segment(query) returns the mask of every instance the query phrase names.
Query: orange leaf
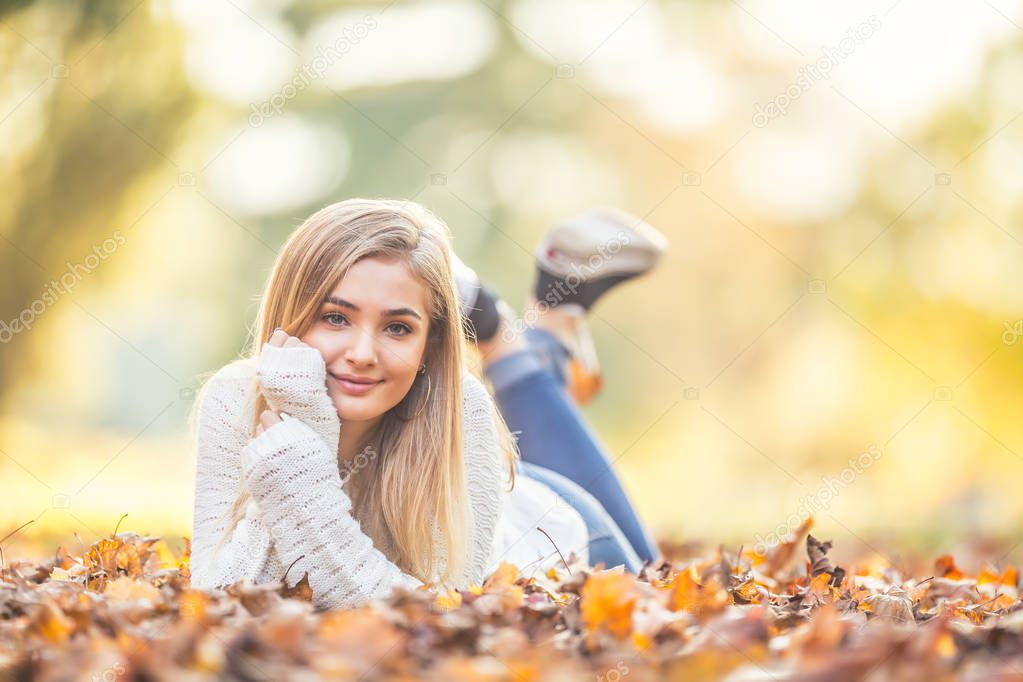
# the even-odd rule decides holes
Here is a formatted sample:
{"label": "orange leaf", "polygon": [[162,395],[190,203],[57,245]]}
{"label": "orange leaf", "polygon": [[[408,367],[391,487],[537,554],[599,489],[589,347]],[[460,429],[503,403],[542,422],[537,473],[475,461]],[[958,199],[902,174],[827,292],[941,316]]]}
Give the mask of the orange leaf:
{"label": "orange leaf", "polygon": [[104,592],[106,597],[115,601],[129,601],[142,600],[155,604],[159,602],[161,597],[159,590],[150,583],[125,576],[121,576],[106,585]]}
{"label": "orange leaf", "polygon": [[497,569],[488,577],[484,584],[483,588],[485,592],[495,591],[501,588],[513,585],[518,577],[519,571],[515,565],[505,562],[501,562]]}
{"label": "orange leaf", "polygon": [[633,578],[621,573],[609,573],[603,572],[590,575],[582,587],[580,607],[583,620],[587,627],[592,631],[604,628],[619,638],[624,638],[632,629],[632,612],[637,599],[637,595]]}
{"label": "orange leaf", "polygon": [[702,617],[721,611],[729,603],[729,596],[715,580],[708,581],[706,585],[700,583],[695,564],[690,564],[687,569],[676,574],[672,583],[669,598],[669,608],[674,611],[683,610]]}
{"label": "orange leaf", "polygon": [[935,570],[938,576],[946,578],[950,580],[962,580],[965,576],[956,565],[953,556],[947,554],[939,557],[935,562]]}
{"label": "orange leaf", "polygon": [[210,600],[207,594],[203,592],[190,590],[182,594],[179,601],[179,612],[181,617],[184,621],[197,623],[202,622],[206,614],[208,604]]}
{"label": "orange leaf", "polygon": [[1008,566],[1005,570],[1002,575],[1001,581],[1003,585],[1018,587],[1018,572],[1016,568],[1012,566]]}
{"label": "orange leaf", "polygon": [[976,578],[976,581],[978,585],[993,583],[994,584],[1000,584],[1001,580],[1001,575],[991,567],[987,565],[985,565],[978,574]]}
{"label": "orange leaf", "polygon": [[798,550],[802,545],[802,540],[814,525],[814,518],[811,514],[796,529],[781,542],[768,550],[766,555],[767,565],[763,571],[766,575],[773,576],[788,566],[796,555]]}
{"label": "orange leaf", "polygon": [[740,585],[731,590],[731,594],[733,599],[733,603],[745,604],[750,603],[760,603],[761,599],[761,593],[754,579],[751,578]]}
{"label": "orange leaf", "polygon": [[1017,603],[1017,600],[1007,594],[1001,594],[993,600],[986,606],[989,611],[996,611],[1010,608]]}
{"label": "orange leaf", "polygon": [[438,594],[435,600],[436,604],[445,610],[451,610],[458,607],[462,604],[462,597],[460,593],[454,590],[444,590]]}
{"label": "orange leaf", "polygon": [[987,584],[998,584],[1016,587],[1018,578],[1018,572],[1014,567],[1010,566],[1006,568],[1004,572],[1000,574],[993,567],[985,565],[978,575],[976,581],[978,585]]}
{"label": "orange leaf", "polygon": [[54,602],[47,600],[42,603],[32,619],[29,629],[32,633],[41,636],[51,642],[57,643],[65,641],[70,635],[75,625]]}
{"label": "orange leaf", "polygon": [[831,604],[839,595],[839,591],[830,585],[832,578],[832,574],[826,572],[822,572],[812,578],[810,585],[803,599],[803,604],[811,604],[815,606],[822,604]]}

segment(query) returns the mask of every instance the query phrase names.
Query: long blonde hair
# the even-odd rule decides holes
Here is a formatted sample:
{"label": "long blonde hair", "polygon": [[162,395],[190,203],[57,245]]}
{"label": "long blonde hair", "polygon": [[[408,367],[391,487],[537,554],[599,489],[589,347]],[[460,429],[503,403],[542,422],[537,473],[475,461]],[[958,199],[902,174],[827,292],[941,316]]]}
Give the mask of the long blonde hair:
{"label": "long blonde hair", "polygon": [[[419,375],[405,397],[385,415],[364,446],[375,448],[376,456],[351,478],[353,513],[375,546],[402,569],[425,583],[461,584],[469,550],[469,510],[462,452],[462,376],[465,365],[462,315],[456,296],[450,257],[450,233],[445,223],[416,202],[354,198],[327,206],[313,214],[291,235],[278,256],[262,298],[249,354],[254,361],[276,328],[300,338],[316,320],[323,301],[355,262],[374,255],[402,259],[427,289],[430,334],[424,354],[425,375]],[[496,409],[492,412],[512,482],[517,451],[506,424]],[[242,516],[250,493],[244,489],[234,505],[228,537]],[[255,382],[250,395],[254,401],[252,434],[266,401]],[[415,419],[406,418],[422,408]],[[439,530],[439,546],[433,541]]]}

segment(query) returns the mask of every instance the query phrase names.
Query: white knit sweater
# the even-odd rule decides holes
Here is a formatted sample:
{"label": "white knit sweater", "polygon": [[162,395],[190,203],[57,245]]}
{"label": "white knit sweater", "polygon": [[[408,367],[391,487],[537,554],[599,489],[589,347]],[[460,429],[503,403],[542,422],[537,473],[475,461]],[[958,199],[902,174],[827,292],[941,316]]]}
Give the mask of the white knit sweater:
{"label": "white knit sweater", "polygon": [[[404,572],[377,548],[352,516],[352,504],[338,471],[337,456],[340,423],[326,389],[324,361],[317,349],[264,347],[258,363],[238,360],[215,373],[204,390],[197,423],[197,454],[191,566],[192,586],[202,589],[222,587],[244,579],[257,583],[278,582],[294,561],[286,580],[293,585],[307,571],[315,602],[320,607],[348,607],[388,595],[396,587],[419,587],[422,582]],[[535,529],[538,525],[553,537],[566,557],[571,551],[586,561],[587,532],[583,520],[567,503],[542,484],[519,475],[512,493],[508,493],[507,467],[498,445],[491,399],[482,384],[467,371],[463,379],[463,455],[472,522],[470,554],[459,588],[481,583],[501,560],[542,569],[560,560],[547,538]],[[260,390],[275,409],[290,416],[252,439],[254,392],[257,376]],[[223,543],[243,480],[252,494],[242,519]]]}

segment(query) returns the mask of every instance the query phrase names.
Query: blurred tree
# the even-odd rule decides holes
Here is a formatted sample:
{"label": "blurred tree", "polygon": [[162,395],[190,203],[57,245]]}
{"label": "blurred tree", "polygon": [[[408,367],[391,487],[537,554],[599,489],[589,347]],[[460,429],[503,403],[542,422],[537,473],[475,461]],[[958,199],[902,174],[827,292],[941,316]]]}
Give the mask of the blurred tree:
{"label": "blurred tree", "polygon": [[[181,47],[168,26],[139,4],[90,2],[80,4],[8,2],[0,6],[1,61],[0,92],[7,96],[25,90],[26,78],[38,84],[0,123],[2,137],[20,134],[13,121],[20,108],[35,113],[41,133],[36,141],[12,156],[0,155],[0,178],[4,187],[4,210],[0,212],[0,274],[0,320],[9,323],[31,307],[68,269],[67,262],[78,263],[113,232],[109,220],[136,183],[158,168],[173,172],[175,164],[169,156],[178,133],[198,100],[183,78]],[[14,335],[0,355],[0,392],[8,389],[32,334]],[[47,36],[36,38],[31,29],[45,25]]]}

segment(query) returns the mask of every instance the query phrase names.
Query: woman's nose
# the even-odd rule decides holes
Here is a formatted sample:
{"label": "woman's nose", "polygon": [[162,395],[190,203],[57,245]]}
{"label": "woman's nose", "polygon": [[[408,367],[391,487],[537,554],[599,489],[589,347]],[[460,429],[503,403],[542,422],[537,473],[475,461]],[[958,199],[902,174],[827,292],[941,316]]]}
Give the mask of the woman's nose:
{"label": "woman's nose", "polygon": [[346,351],[346,359],[354,364],[365,365],[367,364],[372,365],[377,363],[374,335],[371,330],[356,327],[353,342]]}

